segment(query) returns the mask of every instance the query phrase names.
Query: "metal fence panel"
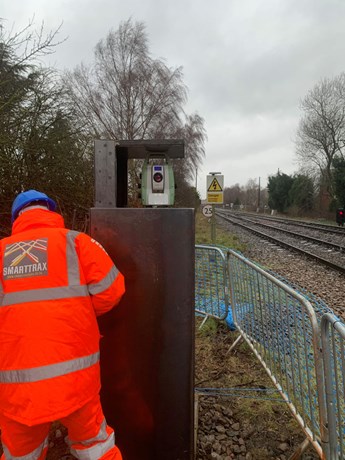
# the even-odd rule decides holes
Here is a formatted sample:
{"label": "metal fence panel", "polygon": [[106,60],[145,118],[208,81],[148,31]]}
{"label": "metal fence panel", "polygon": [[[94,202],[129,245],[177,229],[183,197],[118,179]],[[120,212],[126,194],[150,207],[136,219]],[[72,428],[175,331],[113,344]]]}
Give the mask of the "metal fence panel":
{"label": "metal fence panel", "polygon": [[231,300],[234,322],[239,331],[263,365],[300,424],[319,455],[324,458],[324,450],[327,450],[327,437],[323,381],[323,369],[320,351],[320,336],[319,327],[315,313],[310,302],[294,290],[236,252],[228,250],[228,267],[230,283]]}
{"label": "metal fence panel", "polygon": [[[204,315],[224,319],[230,314],[240,334],[263,365],[321,458],[329,460],[345,460],[345,324],[326,308],[314,308],[309,300],[295,289],[236,252],[228,249],[224,250],[214,246],[196,245],[195,310]],[[231,311],[229,311],[228,286],[231,294]]]}
{"label": "metal fence panel", "polygon": [[329,435],[330,453],[329,460],[345,460],[345,356],[345,351],[344,347],[345,337],[345,325],[334,314],[326,313],[321,320],[321,335],[325,377],[327,411],[328,417]]}
{"label": "metal fence panel", "polygon": [[226,257],[221,249],[213,246],[196,245],[195,250],[195,311],[206,316],[212,316],[219,319],[223,319],[227,316],[229,308],[227,266]]}

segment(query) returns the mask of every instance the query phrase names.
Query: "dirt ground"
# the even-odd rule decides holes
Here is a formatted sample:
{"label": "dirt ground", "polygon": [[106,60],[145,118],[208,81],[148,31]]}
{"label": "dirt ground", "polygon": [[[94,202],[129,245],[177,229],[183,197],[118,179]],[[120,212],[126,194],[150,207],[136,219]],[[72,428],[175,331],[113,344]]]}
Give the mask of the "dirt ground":
{"label": "dirt ground", "polygon": [[50,434],[49,443],[49,447],[47,456],[47,460],[71,460],[76,458],[70,454],[69,449],[65,442],[65,438],[67,435],[67,431],[65,427],[58,423],[55,423],[52,427]]}
{"label": "dirt ground", "polygon": [[[197,460],[217,459],[228,460],[232,459],[247,460],[288,460],[305,438],[301,429],[259,362],[245,343],[239,345],[230,353],[228,352],[231,345],[237,337],[237,332],[230,332],[225,324],[209,320],[202,330],[197,329],[201,321],[197,321],[196,338],[196,369],[195,388],[228,388],[231,396],[201,396],[201,407],[199,411],[199,424]],[[308,460],[320,458],[310,446],[301,458]]]}

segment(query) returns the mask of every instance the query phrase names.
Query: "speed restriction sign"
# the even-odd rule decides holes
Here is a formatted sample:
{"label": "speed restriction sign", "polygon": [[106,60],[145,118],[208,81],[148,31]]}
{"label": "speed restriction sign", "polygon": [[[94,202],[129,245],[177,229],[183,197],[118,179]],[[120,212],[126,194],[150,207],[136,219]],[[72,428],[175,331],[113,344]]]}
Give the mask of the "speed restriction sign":
{"label": "speed restriction sign", "polygon": [[202,212],[205,217],[212,217],[212,205],[206,205],[202,208]]}

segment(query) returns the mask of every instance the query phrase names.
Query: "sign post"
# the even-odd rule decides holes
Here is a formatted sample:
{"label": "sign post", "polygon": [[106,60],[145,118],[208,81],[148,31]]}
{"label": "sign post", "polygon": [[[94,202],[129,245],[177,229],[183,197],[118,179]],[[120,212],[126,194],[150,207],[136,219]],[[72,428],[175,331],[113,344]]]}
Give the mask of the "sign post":
{"label": "sign post", "polygon": [[223,196],[224,180],[224,176],[219,172],[210,172],[207,178],[207,203],[212,205],[211,230],[211,240],[214,245],[216,238],[216,229],[215,208],[215,204],[223,204]]}

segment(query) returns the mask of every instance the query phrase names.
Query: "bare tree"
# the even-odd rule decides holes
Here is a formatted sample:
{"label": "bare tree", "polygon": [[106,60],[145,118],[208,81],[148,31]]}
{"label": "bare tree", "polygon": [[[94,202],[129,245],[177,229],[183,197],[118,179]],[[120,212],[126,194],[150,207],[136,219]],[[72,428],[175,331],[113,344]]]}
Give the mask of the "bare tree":
{"label": "bare tree", "polygon": [[[120,24],[117,31],[111,31],[105,39],[100,41],[95,48],[94,63],[90,66],[80,65],[72,72],[67,73],[63,81],[70,91],[71,97],[83,120],[95,136],[120,140],[176,138],[186,138],[186,161],[189,171],[185,178],[191,180],[204,155],[204,143],[206,136],[202,118],[197,114],[185,115],[184,106],[187,100],[187,89],[183,81],[181,68],[170,68],[160,59],[152,58],[149,51],[147,36],[144,24],[140,22],[133,23],[130,19]],[[135,176],[137,172],[133,165],[132,172]]]}
{"label": "bare tree", "polygon": [[57,46],[62,43],[65,39],[59,41],[57,38],[60,31],[61,25],[55,30],[46,32],[45,31],[43,22],[37,31],[34,26],[34,19],[30,20],[24,28],[16,32],[12,30],[7,31],[4,26],[4,19],[0,20],[0,114],[7,111],[14,104],[21,100],[30,82],[30,78],[35,78],[32,71],[39,58],[45,55],[52,54]]}
{"label": "bare tree", "polygon": [[169,134],[173,138],[184,139],[186,144],[185,151],[185,159],[177,163],[176,161],[175,170],[179,170],[185,180],[189,181],[195,178],[196,172],[203,159],[205,153],[204,144],[207,138],[204,126],[204,121],[202,117],[197,114],[186,115],[185,124]]}
{"label": "bare tree", "polygon": [[259,190],[257,182],[255,179],[249,179],[247,182],[246,186],[244,187],[245,193],[245,204],[254,209],[254,208],[258,206],[258,194]]}
{"label": "bare tree", "polygon": [[186,101],[186,88],[182,81],[182,75],[181,68],[171,69],[166,66],[163,61],[151,58],[148,50],[147,41],[144,25],[140,23],[133,24],[130,19],[120,25],[118,31],[111,31],[106,38],[98,43],[95,50],[95,61],[93,66],[87,67],[83,64],[77,67],[74,71],[67,74],[66,83],[71,89],[71,93],[81,113],[99,135],[109,135],[114,139],[142,139],[154,136],[158,138],[175,127],[180,125],[183,106]]}
{"label": "bare tree", "polygon": [[59,40],[57,39],[61,29],[62,23],[56,30],[45,31],[44,21],[41,23],[38,29],[35,26],[34,18],[32,18],[23,29],[15,32],[13,29],[7,31],[4,26],[4,19],[0,19],[0,39],[1,47],[0,56],[5,51],[10,51],[10,55],[16,62],[16,66],[22,66],[27,63],[32,64],[34,59],[54,53],[57,46],[65,41],[66,38]]}
{"label": "bare tree", "polygon": [[240,204],[241,202],[241,197],[242,189],[239,184],[240,183],[236,183],[235,185],[228,187],[227,186],[224,190],[224,202],[227,204]]}
{"label": "bare tree", "polygon": [[324,79],[317,84],[306,96],[301,103],[301,107],[303,115],[298,128],[296,139],[296,149],[297,157],[302,171],[314,172],[314,176],[321,175],[327,186],[328,191],[332,194],[332,162],[336,154],[343,156],[345,144],[345,74],[343,73],[336,77],[331,79]]}

